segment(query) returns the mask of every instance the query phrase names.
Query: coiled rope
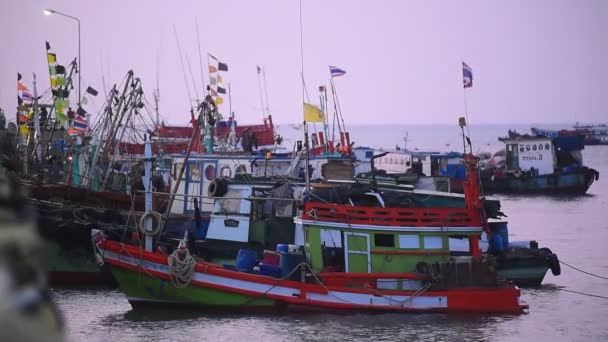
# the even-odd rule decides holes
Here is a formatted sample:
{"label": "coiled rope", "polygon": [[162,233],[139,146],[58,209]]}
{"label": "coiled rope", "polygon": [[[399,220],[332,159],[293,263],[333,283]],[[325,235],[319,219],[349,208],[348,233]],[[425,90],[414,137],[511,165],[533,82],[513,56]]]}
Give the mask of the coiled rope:
{"label": "coiled rope", "polygon": [[185,241],[180,241],[180,247],[168,256],[168,265],[171,276],[172,284],[177,288],[186,288],[190,283],[194,273],[196,262],[186,247],[185,249]]}

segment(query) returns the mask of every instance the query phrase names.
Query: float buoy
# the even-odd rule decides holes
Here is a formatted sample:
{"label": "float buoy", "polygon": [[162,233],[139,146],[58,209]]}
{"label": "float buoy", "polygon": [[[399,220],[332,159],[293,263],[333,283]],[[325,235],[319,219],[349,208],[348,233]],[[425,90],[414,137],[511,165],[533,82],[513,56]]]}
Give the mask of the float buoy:
{"label": "float buoy", "polygon": [[209,184],[208,191],[209,195],[213,197],[220,197],[227,193],[228,187],[228,181],[224,178],[219,178],[214,180]]}

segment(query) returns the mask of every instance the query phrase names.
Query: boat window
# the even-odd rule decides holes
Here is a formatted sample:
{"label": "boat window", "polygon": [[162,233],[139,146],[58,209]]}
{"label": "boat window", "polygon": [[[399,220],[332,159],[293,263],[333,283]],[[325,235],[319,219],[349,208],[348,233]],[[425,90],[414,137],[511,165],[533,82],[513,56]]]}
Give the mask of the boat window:
{"label": "boat window", "polygon": [[531,149],[531,148],[530,144],[527,144],[526,147],[526,151],[530,151]]}
{"label": "boat window", "polygon": [[374,234],[374,238],[375,246],[378,247],[395,247],[395,242],[394,235],[392,234]]}
{"label": "boat window", "polygon": [[522,152],[526,151],[525,150],[524,145],[520,145],[519,151]]}
{"label": "boat window", "polygon": [[535,144],[532,145],[532,150],[535,151],[537,150],[537,145]]}
{"label": "boat window", "polygon": [[439,236],[424,236],[424,248],[427,249],[442,249],[443,247],[443,238]]}
{"label": "boat window", "polygon": [[539,150],[543,150],[543,144],[539,144],[538,148]]}
{"label": "boat window", "polygon": [[545,148],[546,150],[550,150],[550,144],[546,143],[548,144],[545,144]]}
{"label": "boat window", "polygon": [[342,247],[341,234],[341,232],[336,230],[332,230],[320,229],[320,234],[321,244],[326,246],[327,247],[335,247],[339,248]]}
{"label": "boat window", "polygon": [[399,248],[406,249],[416,249],[420,248],[420,244],[419,235],[401,234],[399,236]]}

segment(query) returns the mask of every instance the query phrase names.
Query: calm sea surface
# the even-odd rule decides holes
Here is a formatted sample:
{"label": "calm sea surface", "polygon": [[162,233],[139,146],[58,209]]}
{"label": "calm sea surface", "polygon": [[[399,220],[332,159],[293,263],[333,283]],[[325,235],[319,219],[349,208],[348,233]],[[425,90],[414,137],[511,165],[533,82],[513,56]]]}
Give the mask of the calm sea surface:
{"label": "calm sea surface", "polygon": [[[514,316],[492,316],[432,314],[357,314],[351,315],[311,314],[265,315],[247,314],[231,315],[154,312],[134,312],[121,292],[114,290],[54,290],[53,295],[64,315],[67,336],[72,341],[341,341],[404,341],[408,340],[455,341],[473,340],[478,341],[608,341],[608,300],[564,291],[569,290],[608,297],[608,281],[583,274],[562,265],[562,276],[554,277],[549,271],[541,289],[522,290],[522,296],[530,306],[529,314]],[[598,147],[586,147],[583,154],[585,163],[600,172],[600,181],[593,184],[587,195],[578,197],[536,196],[500,196],[504,212],[508,215],[511,240],[538,240],[540,245],[551,248],[562,261],[599,275],[608,276],[608,217],[608,146]],[[403,145],[403,137],[408,131],[408,148],[460,150],[459,129],[455,126],[391,126],[349,127],[354,141],[359,145],[393,148],[397,144]],[[509,128],[524,132],[529,126],[471,126],[474,150],[494,151],[500,147],[495,137],[505,134]],[[289,144],[297,138],[298,132],[287,125],[279,128]]]}

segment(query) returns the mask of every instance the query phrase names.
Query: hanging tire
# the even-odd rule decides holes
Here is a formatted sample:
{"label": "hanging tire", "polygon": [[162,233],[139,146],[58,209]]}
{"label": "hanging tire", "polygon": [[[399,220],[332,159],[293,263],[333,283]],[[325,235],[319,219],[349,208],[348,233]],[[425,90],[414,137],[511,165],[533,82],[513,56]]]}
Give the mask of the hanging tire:
{"label": "hanging tire", "polygon": [[556,254],[550,254],[548,258],[548,263],[552,273],[555,276],[559,276],[561,273],[561,268],[560,263]]}
{"label": "hanging tire", "polygon": [[428,275],[430,271],[430,267],[429,267],[428,263],[421,261],[416,264],[415,268],[418,273]]}
{"label": "hanging tire", "polygon": [[220,197],[227,193],[228,187],[228,183],[227,179],[223,178],[218,178],[214,180],[209,184],[208,191],[209,195],[213,197]]}

